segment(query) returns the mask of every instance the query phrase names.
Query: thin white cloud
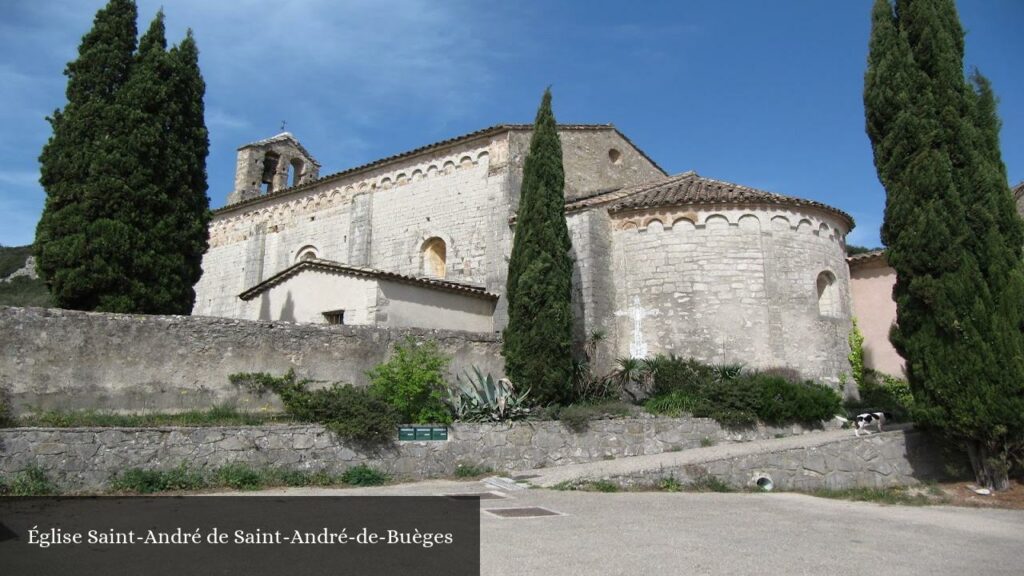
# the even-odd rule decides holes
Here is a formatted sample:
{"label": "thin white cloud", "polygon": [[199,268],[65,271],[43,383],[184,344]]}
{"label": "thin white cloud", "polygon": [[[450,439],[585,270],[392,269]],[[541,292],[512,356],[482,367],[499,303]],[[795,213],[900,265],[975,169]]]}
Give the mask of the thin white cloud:
{"label": "thin white cloud", "polygon": [[[503,15],[510,7],[495,5],[484,7],[471,0],[282,0],[271,4],[263,0],[212,1],[208,0],[139,0],[139,32],[144,32],[161,5],[165,11],[169,44],[180,41],[188,27],[193,28],[200,51],[200,64],[206,83],[207,122],[211,139],[210,174],[211,196],[217,205],[230,184],[236,146],[275,133],[282,119],[325,163],[325,169],[366,161],[366,157],[382,153],[366,143],[378,141],[381,128],[395,130],[395,118],[417,122],[419,130],[439,127],[477,116],[496,83],[496,55],[501,47],[520,37]],[[108,0],[11,0],[0,29],[0,113],[0,153],[6,157],[9,170],[0,175],[0,197],[12,226],[0,231],[0,242],[27,238],[42,206],[36,175],[38,154],[51,131],[44,117],[63,105],[66,79],[61,73],[67,62],[74,59],[82,35],[91,28],[94,15]],[[27,203],[15,199],[33,195],[37,201]]]}
{"label": "thin white cloud", "polygon": [[[284,97],[277,105],[284,111],[294,104],[295,97],[306,97],[307,112],[342,112],[347,121],[384,114],[398,103],[432,109],[436,115],[455,115],[490,85],[492,75],[487,65],[487,32],[476,19],[480,5],[462,1],[398,0],[339,2],[328,0],[292,0],[271,4],[258,0],[239,0],[228,3],[199,0],[181,0],[166,9],[172,42],[185,26],[193,26],[201,52],[201,64],[213,98],[250,98],[265,95]],[[140,26],[143,30],[159,2],[146,0],[140,7]],[[348,116],[343,110],[359,108],[360,114]]]}

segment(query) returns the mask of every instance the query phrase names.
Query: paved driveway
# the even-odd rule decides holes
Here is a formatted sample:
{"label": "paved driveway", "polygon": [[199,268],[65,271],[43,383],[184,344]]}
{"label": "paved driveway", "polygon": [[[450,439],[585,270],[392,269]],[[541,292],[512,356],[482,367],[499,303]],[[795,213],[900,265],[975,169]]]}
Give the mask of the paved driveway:
{"label": "paved driveway", "polygon": [[[603,493],[522,490],[503,492],[507,498],[481,500],[481,509],[540,506],[564,515],[534,518],[501,518],[482,511],[482,575],[638,575],[754,574],[775,576],[812,575],[966,574],[971,575],[1024,574],[1024,511],[992,510],[946,507],[903,507],[831,500],[793,494],[637,493]],[[490,491],[495,489],[476,482],[433,481],[379,488],[338,490],[294,489],[268,491],[258,494],[384,494],[420,495]]]}

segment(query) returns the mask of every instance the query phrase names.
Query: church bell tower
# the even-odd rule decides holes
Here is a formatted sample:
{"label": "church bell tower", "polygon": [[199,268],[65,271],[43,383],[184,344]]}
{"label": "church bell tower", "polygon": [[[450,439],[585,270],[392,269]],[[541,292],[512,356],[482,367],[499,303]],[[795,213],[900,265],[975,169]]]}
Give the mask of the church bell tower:
{"label": "church bell tower", "polygon": [[238,150],[234,189],[228,196],[227,205],[233,204],[310,182],[318,178],[320,165],[291,133],[283,132],[275,136],[241,146]]}

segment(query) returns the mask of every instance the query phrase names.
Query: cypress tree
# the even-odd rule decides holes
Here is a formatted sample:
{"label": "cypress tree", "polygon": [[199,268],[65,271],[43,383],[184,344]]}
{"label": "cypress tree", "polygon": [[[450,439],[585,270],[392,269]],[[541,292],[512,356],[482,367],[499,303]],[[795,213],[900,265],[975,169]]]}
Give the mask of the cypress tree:
{"label": "cypress tree", "polygon": [[175,135],[171,142],[177,149],[170,152],[182,161],[172,189],[178,204],[173,213],[178,219],[175,228],[178,233],[176,245],[183,258],[176,300],[181,314],[190,314],[195,298],[194,286],[202,275],[201,260],[208,247],[209,231],[208,225],[212,217],[209,207],[206,161],[209,149],[208,131],[205,125],[205,110],[204,106],[205,84],[198,63],[199,51],[190,29],[184,40],[170,51],[174,71],[172,91],[177,100],[178,115],[173,127]]}
{"label": "cypress tree", "polygon": [[176,234],[171,219],[175,206],[168,182],[174,172],[174,162],[169,163],[168,150],[173,141],[172,129],[177,117],[172,85],[173,65],[167,51],[163,14],[160,10],[141,39],[129,80],[119,93],[119,100],[127,114],[110,145],[123,150],[123,162],[105,167],[125,186],[115,190],[134,200],[125,211],[111,212],[110,217],[132,229],[143,244],[134,246],[130,254],[123,255],[123,263],[130,267],[117,297],[123,299],[122,311],[157,313],[173,311],[176,262],[180,259],[174,244]]}
{"label": "cypress tree", "polygon": [[41,183],[47,194],[44,211],[37,227],[35,245],[38,269],[59,308],[94,309],[101,307],[100,301],[119,286],[122,270],[108,256],[116,260],[119,247],[127,234],[104,217],[110,205],[105,179],[98,173],[104,163],[120,160],[116,152],[109,150],[107,144],[125,114],[118,101],[119,92],[128,79],[136,45],[136,6],[132,0],[112,0],[96,14],[92,29],[83,37],[76,60],[68,64],[64,74],[68,77],[66,106],[48,118],[54,130],[40,157]]}
{"label": "cypress tree", "polygon": [[1015,210],[1000,155],[995,98],[988,80],[976,73],[969,83],[963,73],[964,35],[952,0],[879,0],[875,1],[864,96],[867,132],[872,143],[876,168],[887,195],[882,238],[897,279],[892,293],[897,304],[897,321],[890,338],[907,363],[907,374],[922,423],[935,425],[966,448],[979,483],[998,490],[1007,488],[1010,462],[1021,454],[1024,443],[1024,272],[1021,256],[1024,234]]}
{"label": "cypress tree", "polygon": [[161,10],[141,39],[135,65],[129,81],[121,92],[126,106],[132,113],[124,135],[133,154],[132,169],[122,175],[138,200],[133,218],[146,227],[149,244],[137,253],[132,279],[141,282],[141,290],[133,295],[133,307],[136,312],[189,314],[194,302],[194,285],[201,273],[200,263],[207,246],[209,214],[206,187],[205,159],[208,151],[208,140],[203,118],[203,97],[205,86],[198,68],[198,51],[190,31],[179,46],[167,51],[163,15]]}
{"label": "cypress tree", "polygon": [[[119,53],[124,70],[117,85],[106,91],[75,89],[74,93],[98,102],[92,118],[100,115],[106,122],[92,126],[93,141],[63,141],[56,122],[54,135],[43,154],[44,176],[48,165],[60,166],[65,158],[80,159],[89,167],[76,176],[66,171],[50,170],[47,210],[65,188],[79,192],[64,205],[64,211],[78,216],[71,240],[62,241],[46,212],[37,230],[38,251],[53,257],[52,273],[46,275],[59,306],[80,309],[143,313],[190,313],[194,300],[193,286],[199,277],[201,257],[207,246],[208,205],[205,168],[208,141],[203,119],[202,99],[205,88],[198,67],[198,52],[190,32],[181,44],[168,53],[162,9],[134,49],[136,12],[134,2],[114,0],[97,17],[97,24],[82,43],[91,46],[90,35],[112,28],[101,16],[116,12],[125,27],[130,23],[131,46]],[[61,117],[60,128],[76,108],[71,100],[73,81],[68,84],[69,103]],[[68,67],[81,68],[84,56]]]}
{"label": "cypress tree", "polygon": [[506,295],[508,300],[509,322],[504,332],[503,352],[508,378],[518,385],[530,387],[537,402],[557,402],[567,399],[572,368],[571,351],[571,288],[572,262],[569,254],[571,244],[564,213],[564,175],[561,145],[551,107],[551,92],[547,89],[536,116],[528,154],[525,160],[514,242],[509,267]]}

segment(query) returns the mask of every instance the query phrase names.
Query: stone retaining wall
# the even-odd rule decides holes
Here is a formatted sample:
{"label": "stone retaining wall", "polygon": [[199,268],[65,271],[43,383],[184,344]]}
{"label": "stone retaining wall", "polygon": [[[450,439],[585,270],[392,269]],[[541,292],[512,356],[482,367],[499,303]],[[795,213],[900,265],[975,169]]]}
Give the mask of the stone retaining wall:
{"label": "stone retaining wall", "polygon": [[229,384],[228,377],[232,373],[262,371],[281,374],[294,367],[299,376],[319,380],[367,384],[365,372],[386,359],[394,345],[407,336],[438,341],[442,352],[451,357],[450,373],[459,374],[472,365],[499,378],[504,372],[497,334],[413,329],[389,329],[360,326],[307,325],[201,317],[92,313],[55,309],[0,307],[0,392],[10,396],[16,415],[37,409],[91,409],[117,411],[172,411],[207,408],[216,403],[231,403],[243,408],[280,407],[273,394],[260,399]]}
{"label": "stone retaining wall", "polygon": [[628,474],[608,479],[622,485],[651,485],[670,477],[684,484],[710,476],[738,489],[755,489],[759,479],[769,478],[775,489],[806,491],[821,489],[837,490],[858,487],[879,488],[919,484],[922,480],[945,478],[946,474],[941,444],[922,433],[911,430],[901,430],[861,437],[851,436],[820,445],[756,453]]}
{"label": "stone retaining wall", "polygon": [[405,480],[452,475],[460,464],[490,467],[500,472],[597,461],[606,459],[683,450],[711,443],[737,442],[800,434],[807,431],[799,426],[783,428],[760,427],[739,431],[724,430],[710,419],[641,418],[596,421],[583,433],[572,433],[559,422],[529,422],[512,424],[456,424],[451,427],[448,441],[401,442],[374,454],[342,443],[331,433],[317,425],[282,425],[194,428],[175,427],[153,428],[22,428],[0,429],[0,475],[9,476],[32,465],[41,467],[59,484],[69,489],[92,490],[103,488],[112,475],[129,468],[168,469],[183,465],[193,469],[212,469],[231,463],[242,463],[255,467],[281,467],[317,471],[339,472],[354,465],[367,464]]}

